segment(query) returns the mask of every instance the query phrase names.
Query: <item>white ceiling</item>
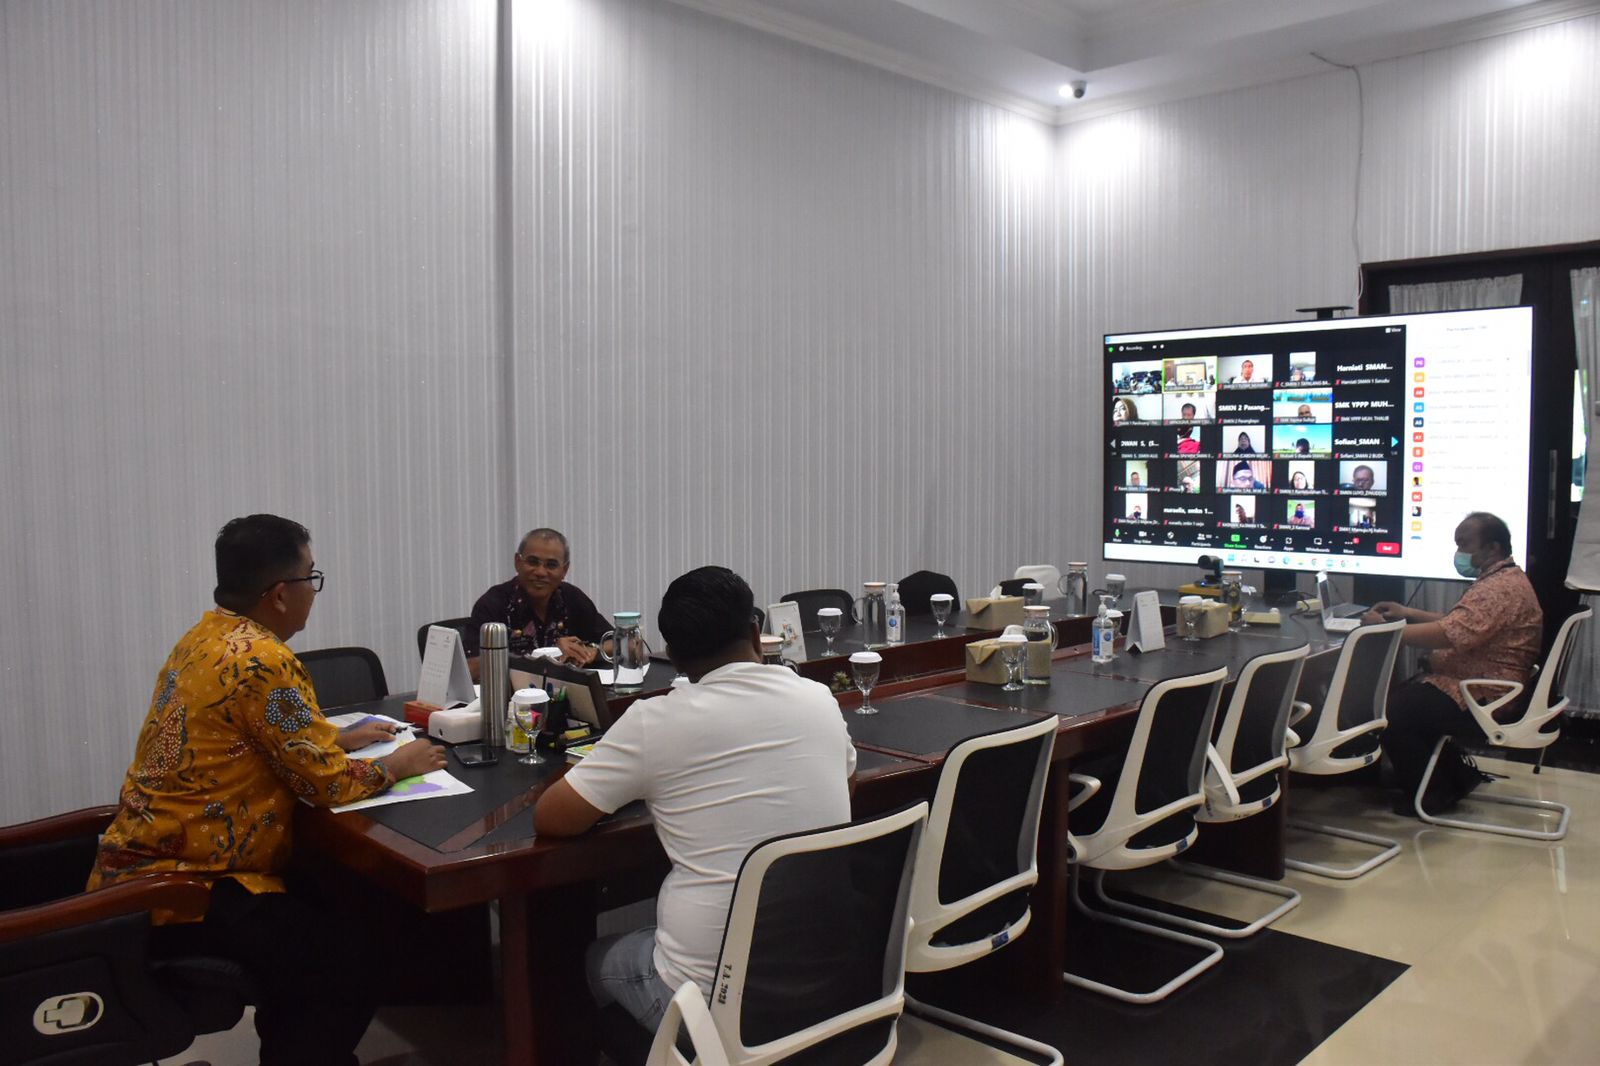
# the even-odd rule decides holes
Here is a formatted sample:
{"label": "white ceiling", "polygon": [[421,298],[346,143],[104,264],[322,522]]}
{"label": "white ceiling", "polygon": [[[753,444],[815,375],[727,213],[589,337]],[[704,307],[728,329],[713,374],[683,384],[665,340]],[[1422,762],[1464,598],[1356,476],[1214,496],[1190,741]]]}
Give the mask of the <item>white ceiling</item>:
{"label": "white ceiling", "polygon": [[[1600,0],[674,0],[679,3],[1059,124],[1158,102],[1276,81],[1328,69],[1313,53],[1339,64],[1364,64],[1600,11]],[[1078,78],[1088,82],[1083,100],[1063,100],[1060,87]]]}

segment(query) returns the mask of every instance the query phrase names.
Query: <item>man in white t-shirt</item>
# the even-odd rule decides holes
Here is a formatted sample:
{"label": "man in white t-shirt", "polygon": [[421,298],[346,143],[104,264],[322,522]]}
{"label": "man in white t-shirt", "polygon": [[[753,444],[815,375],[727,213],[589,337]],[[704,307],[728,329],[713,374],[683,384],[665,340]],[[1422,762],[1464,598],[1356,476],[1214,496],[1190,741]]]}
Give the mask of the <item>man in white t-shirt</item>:
{"label": "man in white t-shirt", "polygon": [[743,579],[724,567],[701,567],[674,580],[663,597],[657,623],[673,662],[693,683],[630,706],[589,756],[547,789],[536,807],[535,824],[539,836],[577,835],[632,800],[644,800],[672,866],[658,894],[656,926],[597,941],[587,955],[590,986],[601,1006],[616,1001],[645,1026],[655,1029],[673,992],[689,979],[710,995],[734,883],[744,858],[754,846],[771,837],[848,822],[855,753],[835,699],[825,686],[799,677],[784,666],[762,665],[752,592]]}

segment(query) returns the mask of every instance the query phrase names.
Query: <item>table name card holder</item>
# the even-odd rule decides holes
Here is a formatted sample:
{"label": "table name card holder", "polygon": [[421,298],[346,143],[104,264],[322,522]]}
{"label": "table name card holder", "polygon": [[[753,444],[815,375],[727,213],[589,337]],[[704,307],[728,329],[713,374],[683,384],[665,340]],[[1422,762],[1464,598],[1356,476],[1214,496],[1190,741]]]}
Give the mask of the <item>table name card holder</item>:
{"label": "table name card holder", "polygon": [[1135,593],[1128,624],[1126,646],[1130,652],[1139,653],[1164,649],[1165,642],[1158,595],[1154,590]]}

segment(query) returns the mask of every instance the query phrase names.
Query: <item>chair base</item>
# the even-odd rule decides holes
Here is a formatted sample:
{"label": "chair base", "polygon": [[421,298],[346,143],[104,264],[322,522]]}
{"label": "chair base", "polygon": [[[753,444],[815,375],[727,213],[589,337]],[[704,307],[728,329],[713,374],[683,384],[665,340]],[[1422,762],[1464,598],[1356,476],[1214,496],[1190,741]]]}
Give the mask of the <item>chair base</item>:
{"label": "chair base", "polygon": [[1242,939],[1253,935],[1298,906],[1301,901],[1301,894],[1290,887],[1268,880],[1218,869],[1200,864],[1168,859],[1167,866],[1188,876],[1216,881],[1278,897],[1283,901],[1265,914],[1244,925],[1227,926],[1190,918],[1112,898],[1104,889],[1103,878],[1096,880],[1095,887],[1100,902],[1116,912],[1142,916],[1161,923],[1227,939]]}
{"label": "chair base", "polygon": [[1532,809],[1553,813],[1558,816],[1558,824],[1552,829],[1536,830],[1488,822],[1476,821],[1429,814],[1423,808],[1423,797],[1434,773],[1443,749],[1450,739],[1447,735],[1436,743],[1412,801],[1417,818],[1430,825],[1484,832],[1527,839],[1546,841],[1559,841],[1566,836],[1571,813],[1570,807],[1554,801],[1479,793],[1470,794],[1473,801]]}
{"label": "chair base", "polygon": [[1368,873],[1397,856],[1401,849],[1399,842],[1390,838],[1323,824],[1307,822],[1291,818],[1287,824],[1291,827],[1304,831],[1373,845],[1383,849],[1376,855],[1356,865],[1342,867],[1290,858],[1285,859],[1285,867],[1320,876],[1343,880],[1355,879]]}
{"label": "chair base", "polygon": [[1064,1066],[1063,1054],[1054,1047],[1010,1031],[999,1028],[919,1001],[908,994],[904,998],[907,1013],[938,1022],[949,1028],[976,1033],[998,1042],[1010,1045],[1037,1056],[1053,1066]]}
{"label": "chair base", "polygon": [[[1092,920],[1140,932],[1207,951],[1206,956],[1181,972],[1153,991],[1138,993],[1076,975],[1069,971],[1063,972],[1063,979],[1071,985],[1097,992],[1128,1003],[1145,1004],[1161,1001],[1221,960],[1224,950],[1215,942],[1155,925],[1092,909],[1084,902],[1079,889],[1080,867],[1073,865],[1069,883],[1072,902],[1079,911]],[[1101,898],[1105,898],[1103,886],[1105,871],[1095,870],[1095,891]]]}

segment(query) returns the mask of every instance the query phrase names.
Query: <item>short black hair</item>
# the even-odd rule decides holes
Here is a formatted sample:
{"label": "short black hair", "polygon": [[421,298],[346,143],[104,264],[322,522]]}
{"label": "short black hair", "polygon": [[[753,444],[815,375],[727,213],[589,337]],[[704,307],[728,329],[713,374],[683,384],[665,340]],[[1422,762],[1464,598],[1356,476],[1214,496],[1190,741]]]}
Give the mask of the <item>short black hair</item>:
{"label": "short black hair", "polygon": [[570,566],[571,560],[570,546],[566,537],[560,532],[554,529],[546,527],[540,527],[527,532],[519,542],[517,550],[518,555],[524,554],[524,549],[530,540],[547,539],[556,541],[561,545],[563,553],[563,565]]}
{"label": "short black hair", "polygon": [[251,610],[272,585],[292,575],[300,560],[301,550],[311,539],[308,529],[295,521],[271,514],[255,514],[230,520],[219,532],[215,544],[215,556],[217,583],[214,593],[215,603],[242,614]]}
{"label": "short black hair", "polygon": [[1237,474],[1242,471],[1253,474],[1253,469],[1248,461],[1239,461],[1233,468],[1233,474]]}
{"label": "short black hair", "polygon": [[1500,546],[1507,557],[1513,555],[1512,539],[1508,525],[1496,515],[1486,512],[1472,512],[1462,521],[1472,521],[1476,523],[1480,542],[1493,542]]}
{"label": "short black hair", "polygon": [[658,628],[666,642],[670,656],[676,663],[692,663],[705,660],[725,651],[740,640],[748,641],[754,618],[754,599],[752,590],[738,574],[722,566],[704,566],[681,575],[670,584],[663,597],[657,620]]}
{"label": "short black hair", "polygon": [[1196,411],[1197,409],[1196,404],[1187,402],[1181,405],[1180,412],[1186,409],[1192,411]]}

